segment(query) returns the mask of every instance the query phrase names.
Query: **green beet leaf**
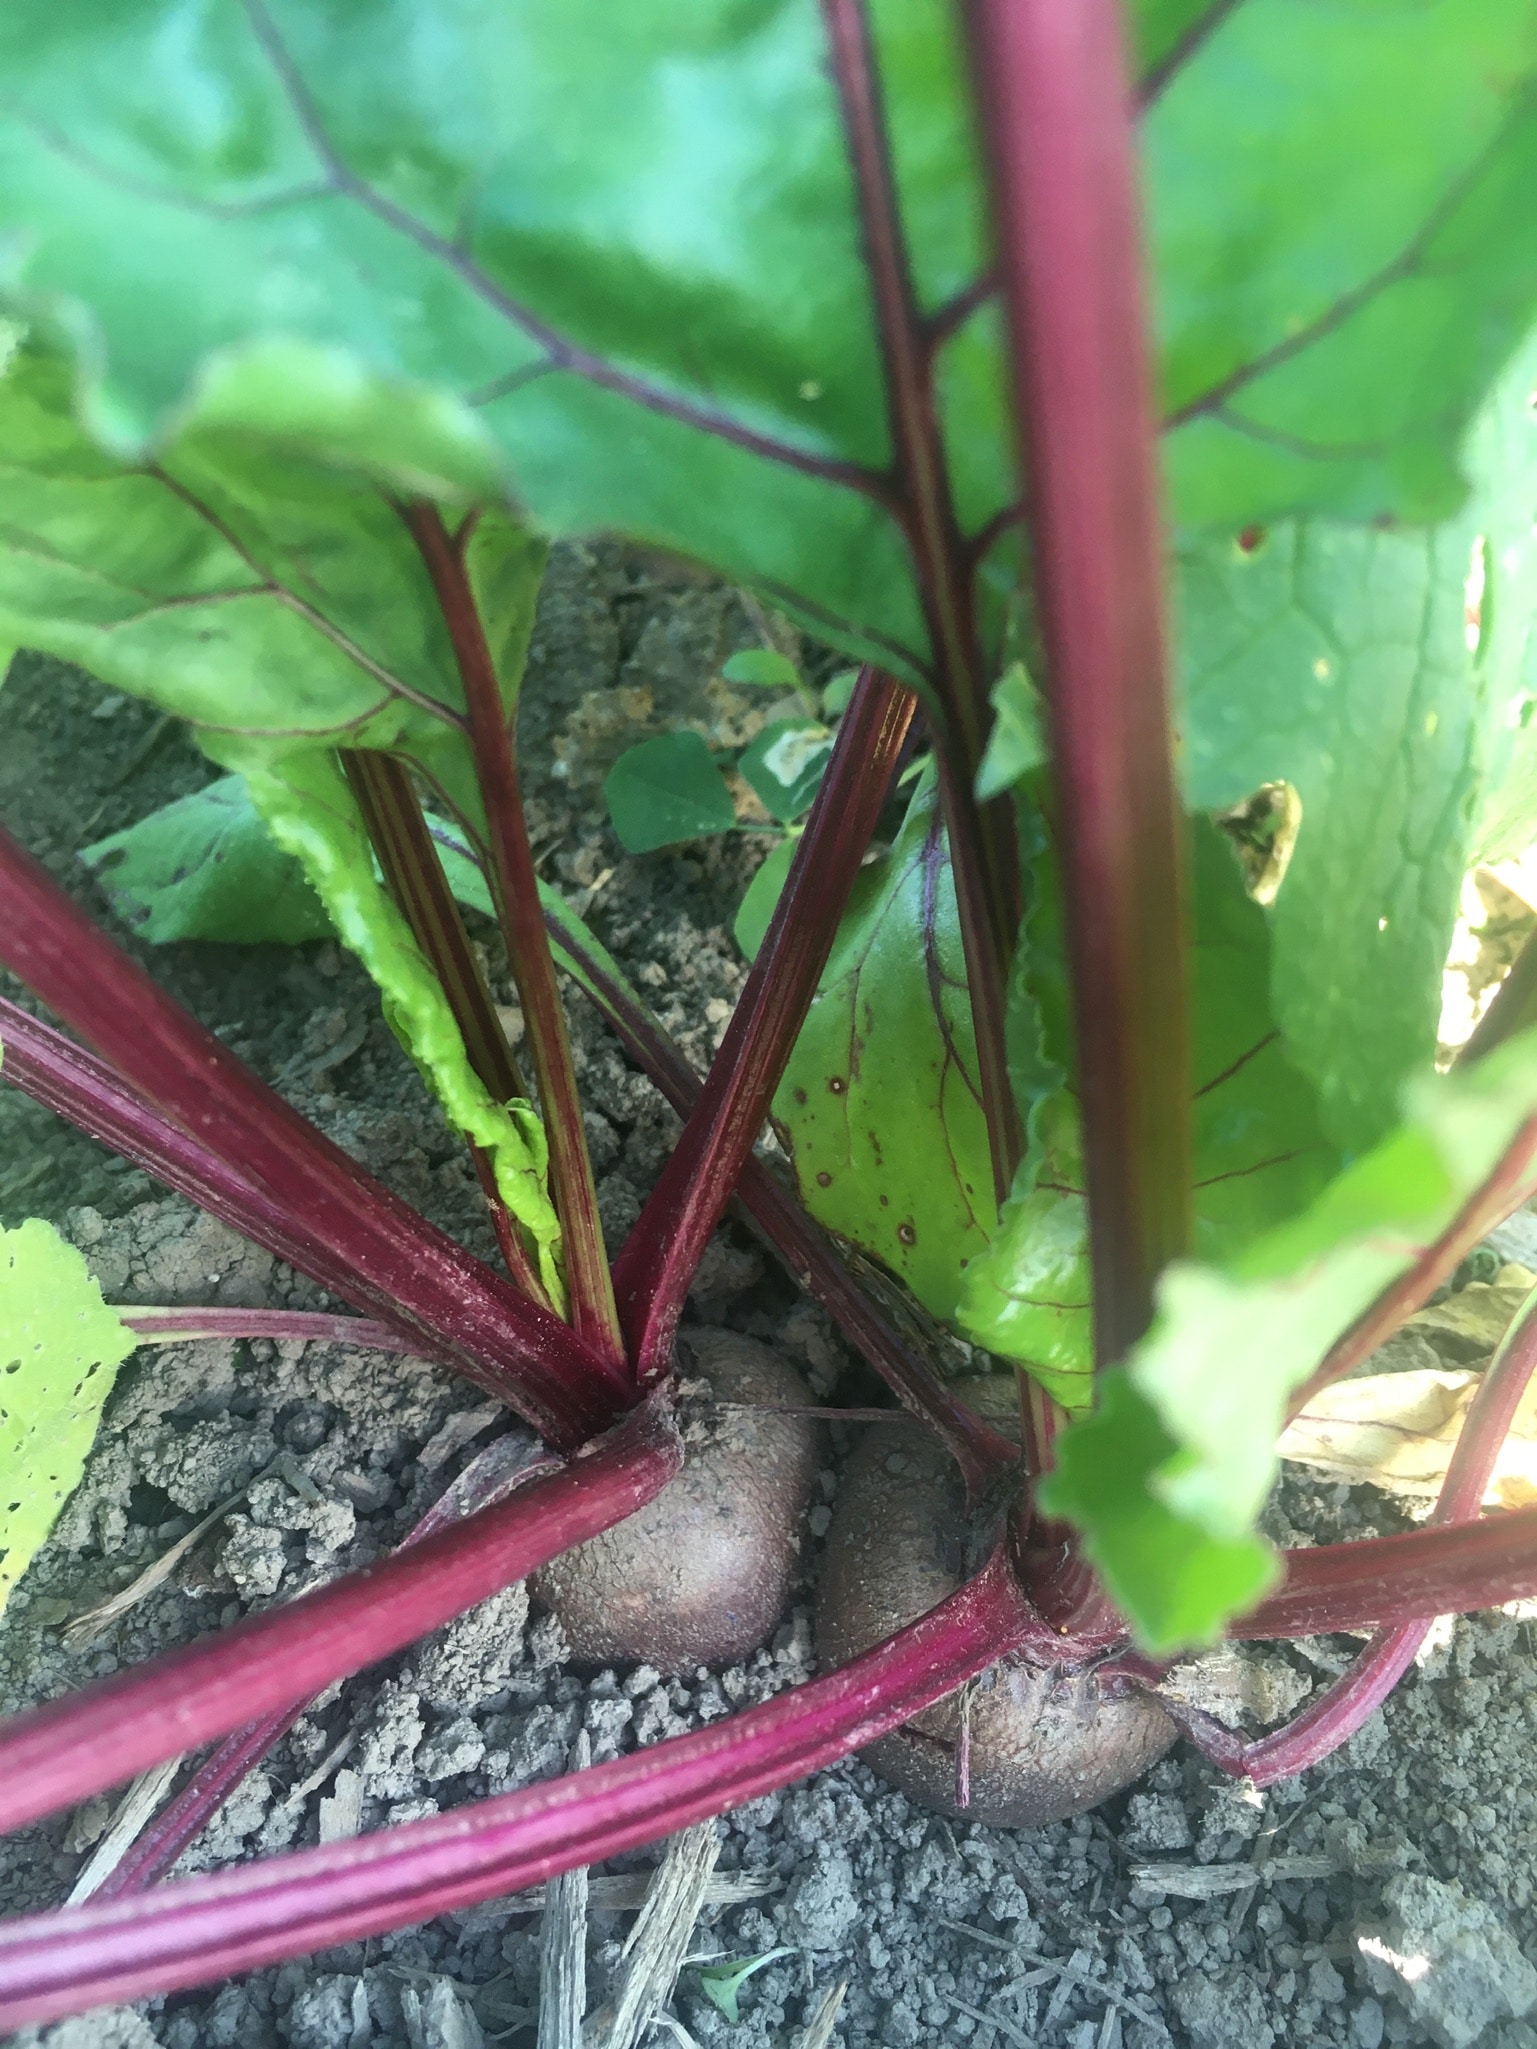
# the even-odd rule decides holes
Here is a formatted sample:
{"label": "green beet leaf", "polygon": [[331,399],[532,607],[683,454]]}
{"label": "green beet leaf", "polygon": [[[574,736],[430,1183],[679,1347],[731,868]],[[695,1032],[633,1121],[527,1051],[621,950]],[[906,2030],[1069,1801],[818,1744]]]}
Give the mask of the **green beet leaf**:
{"label": "green beet leaf", "polygon": [[829,729],[816,720],[776,720],[765,727],[744,750],[738,762],[739,771],[776,821],[787,824],[799,818],[811,805],[832,754],[833,739]]}
{"label": "green beet leaf", "polygon": [[1478,846],[1479,811],[1498,810],[1506,838],[1525,845],[1537,830],[1537,781],[1522,796],[1511,752],[1528,686],[1523,672],[1537,597],[1532,505],[1537,501],[1537,427],[1528,398],[1537,360],[1528,349],[1481,417],[1467,456],[1477,489],[1465,512],[1437,529],[1381,532],[1315,519],[1180,548],[1176,591],[1182,653],[1183,785],[1192,805],[1221,811],[1268,783],[1291,783],[1301,803],[1295,846],[1272,902],[1274,1014],[1293,1061],[1318,1086],[1330,1135],[1350,1150],[1369,1145],[1395,1124],[1404,1079],[1429,1067],[1435,1049],[1443,972],[1464,873]]}
{"label": "green beet leaf", "polygon": [[332,927],[319,900],[296,863],[277,846],[239,776],[230,775],[83,849],[80,858],[95,872],[118,916],[150,941],[205,940],[244,944],[270,943],[295,944],[329,935]]}
{"label": "green beet leaf", "polygon": [[1078,1524],[1094,1562],[1146,1648],[1161,1653],[1214,1640],[1226,1619],[1256,1601],[1276,1575],[1275,1561],[1252,1527],[1276,1473],[1275,1447],[1289,1394],[1309,1376],[1331,1343],[1447,1224],[1537,1107],[1537,1038],[1528,1033],[1468,1071],[1413,1083],[1400,1127],[1332,1180],[1302,1215],[1266,1234],[1227,1264],[1181,1263],[1164,1274],[1154,1326],[1124,1367],[1105,1376],[1100,1407],[1066,1431],[1043,1503]]}
{"label": "green beet leaf", "polygon": [[967,1263],[985,1251],[996,1221],[989,1147],[978,1094],[975,1053],[954,889],[931,776],[924,776],[890,856],[860,873],[813,1006],[774,1100],[775,1114],[791,1135],[799,1193],[814,1216],[882,1261],[935,1317],[953,1316]]}
{"label": "green beet leaf", "polygon": [[[52,356],[24,350],[0,384],[0,634],[80,664],[108,684],[189,721],[197,738],[206,730],[251,742],[382,748],[421,766],[460,814],[477,820],[480,808],[462,717],[463,695],[451,646],[425,569],[390,492],[400,482],[390,461],[335,450],[324,460],[281,439],[205,426],[183,432],[147,467],[130,467],[99,452],[73,418],[65,366]],[[480,516],[466,550],[467,566],[510,709],[521,675],[546,546],[506,514]]]}
{"label": "green beet leaf", "polygon": [[[355,806],[336,761],[336,746],[385,749],[416,765],[464,822],[482,820],[453,652],[425,568],[385,486],[401,480],[338,442],[326,463],[278,442],[206,427],[181,435],[150,468],[129,468],[96,451],[70,416],[61,364],[24,350],[0,382],[0,619],[18,640],[80,663],[110,684],[185,718],[212,759],[244,776],[250,799],[285,854],[294,855],[337,930],[379,982],[388,1014],[453,1122],[491,1152],[503,1198],[533,1234],[549,1280],[557,1283],[558,1231],[544,1184],[544,1135],[527,1104],[495,1105],[472,1073],[449,1008],[376,874]],[[510,711],[521,675],[546,546],[505,514],[483,512],[465,548],[466,565]]]}
{"label": "green beet leaf", "polygon": [[79,1482],[119,1365],[138,1341],[104,1300],[81,1254],[45,1222],[31,1218],[15,1229],[0,1230],[0,1551],[0,1609],[49,1534],[67,1498]]}
{"label": "green beet leaf", "polygon": [[627,852],[639,854],[731,829],[737,821],[731,797],[703,738],[692,730],[680,729],[637,744],[620,756],[605,780],[604,791],[614,829]]}
{"label": "green beet leaf", "polygon": [[[809,2],[533,6],[368,0],[347,9],[216,4],[189,25],[177,0],[13,0],[0,23],[8,108],[0,132],[0,212],[17,224],[0,278],[12,311],[77,349],[87,416],[102,443],[141,453],[179,421],[224,427],[349,462],[361,446],[407,490],[508,491],[548,530],[635,533],[760,586],[832,641],[916,676],[931,650],[892,496],[884,359],[822,17]],[[1242,0],[1201,13],[1179,0],[1149,0],[1132,12],[1144,68],[1145,162],[1172,504],[1179,520],[1227,529],[1296,512],[1440,517],[1457,503],[1462,429],[1537,309],[1533,0],[1399,0],[1300,10],[1286,0]],[[896,181],[920,312],[952,304],[986,269],[988,240],[955,9],[918,0],[871,12]],[[937,349],[935,393],[961,531],[978,534],[1014,497],[995,306],[984,299]]]}
{"label": "green beet leaf", "polygon": [[795,850],[795,840],[787,838],[773,847],[756,872],[744,896],[733,923],[733,936],[744,955],[750,960],[755,959],[765,935],[787,878]]}
{"label": "green beet leaf", "polygon": [[[1192,821],[1192,902],[1194,926],[1191,953],[1195,1247],[1202,1259],[1231,1259],[1275,1225],[1300,1213],[1330,1178],[1339,1156],[1321,1133],[1315,1094],[1289,1060],[1271,1019],[1271,941],[1263,911],[1247,897],[1235,855],[1207,820]],[[1032,1105],[1030,1148],[989,1249],[969,1264],[960,1293],[959,1322],[966,1335],[1001,1357],[1021,1362],[1065,1407],[1087,1406],[1093,1362],[1087,1227],[1076,1101],[1057,1081],[1068,1034],[1058,905],[1044,854],[1036,862],[1038,901],[1026,931],[1026,976],[1039,1009],[1043,1056],[1033,1077],[1016,1061],[1015,1082],[1022,1104]]]}

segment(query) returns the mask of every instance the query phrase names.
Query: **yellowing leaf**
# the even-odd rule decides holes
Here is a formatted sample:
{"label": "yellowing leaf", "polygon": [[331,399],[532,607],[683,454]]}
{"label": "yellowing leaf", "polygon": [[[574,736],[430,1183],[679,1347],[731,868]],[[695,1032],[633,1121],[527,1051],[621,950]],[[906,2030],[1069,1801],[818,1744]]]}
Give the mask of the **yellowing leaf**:
{"label": "yellowing leaf", "polygon": [[381,991],[387,1019],[453,1124],[490,1155],[501,1200],[535,1240],[542,1283],[556,1302],[563,1300],[558,1218],[546,1187],[547,1148],[543,1128],[530,1103],[518,1098],[498,1104],[473,1070],[449,1001],[375,869],[360,814],[335,756],[302,749],[285,755],[225,738],[218,748],[229,765],[243,768],[252,803],[282,850],[298,860],[343,942],[359,957]]}
{"label": "yellowing leaf", "polygon": [[82,1256],[47,1223],[31,1218],[15,1229],[0,1231],[0,1608],[49,1533],[67,1497],[78,1483],[119,1363],[134,1349],[136,1339],[106,1304]]}

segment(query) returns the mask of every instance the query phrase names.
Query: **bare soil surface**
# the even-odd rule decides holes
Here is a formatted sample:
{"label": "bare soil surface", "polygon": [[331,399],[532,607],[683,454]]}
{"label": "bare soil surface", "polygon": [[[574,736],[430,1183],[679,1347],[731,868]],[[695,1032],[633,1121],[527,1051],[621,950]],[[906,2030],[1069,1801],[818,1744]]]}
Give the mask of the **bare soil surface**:
{"label": "bare soil surface", "polygon": [[[692,1963],[647,2039],[725,2049],[898,2049],[965,2042],[979,2049],[1441,2045],[1534,2049],[1537,2005],[1537,1666],[1528,1619],[1512,1611],[1446,1624],[1390,1705],[1337,1758],[1260,1795],[1225,1779],[1181,1746],[1136,1788],[1089,1817],[1025,1832],[943,1820],[911,1804],[855,1760],[723,1820],[716,1876],[754,1882],[702,1910],[688,1954],[699,1961],[785,1952],[744,1984],[736,2024],[711,2003]],[[0,1707],[17,1708],[181,1642],[374,1556],[397,1539],[504,1420],[477,1392],[422,1364],[343,1348],[257,1343],[142,1349],[123,1371],[85,1480],[0,1624]],[[726,1714],[812,1675],[810,1612],[837,1476],[855,1433],[834,1425],[789,1614],[766,1648],[724,1671],[573,1670],[557,1628],[515,1588],[317,1703],[183,1860],[189,1872],[422,1815],[556,1774],[583,1745],[596,1762]],[[718,681],[720,661],[761,634],[739,597],[631,552],[561,549],[543,600],[521,727],[540,856],[699,1061],[707,1060],[745,974],[729,926],[763,843],[740,835],[631,861],[604,823],[601,778],[621,748],[684,718],[720,745],[740,745],[776,706]],[[485,2042],[532,2049],[541,1990],[538,1903],[507,1900],[206,1990],[94,2015],[29,2036],[56,2049],[473,2049]],[[373,1170],[483,1254],[492,1250],[467,1161],[382,1022],[370,985],[337,946],[290,950],[177,946],[153,952],[156,975]],[[321,1294],[10,1091],[0,1087],[0,1221],[54,1217],[86,1251],[112,1301],[324,1305]],[[156,715],[49,661],[21,656],[0,694],[0,815],[83,900],[102,908],[75,850],[211,777],[202,757]],[[728,1226],[699,1277],[690,1315],[776,1344],[825,1398],[875,1400],[867,1370],[747,1236]],[[577,997],[572,1013],[607,1230],[618,1242],[672,1143],[677,1124]],[[1208,1701],[1252,1731],[1284,1719],[1337,1671],[1355,1646],[1330,1639],[1223,1654],[1198,1679]],[[12,1912],[64,1899],[108,1830],[116,1795],[29,1830],[0,1848],[0,1901]],[[1325,1485],[1289,1468],[1270,1512],[1275,1537],[1303,1542],[1401,1527],[1401,1509],[1372,1488]],[[235,1502],[165,1584],[87,1642],[67,1623],[134,1579],[213,1507]],[[588,2012],[598,2015],[619,1977],[634,1910],[596,1887],[588,1923]],[[813,2017],[847,1984],[829,2035]],[[651,1869],[650,1852],[609,1866],[607,1876]]]}

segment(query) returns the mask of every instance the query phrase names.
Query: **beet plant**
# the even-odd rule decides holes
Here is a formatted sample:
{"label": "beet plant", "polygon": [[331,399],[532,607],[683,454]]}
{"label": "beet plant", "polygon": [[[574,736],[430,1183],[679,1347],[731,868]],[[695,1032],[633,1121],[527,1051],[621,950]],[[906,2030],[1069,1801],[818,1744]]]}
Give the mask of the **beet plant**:
{"label": "beet plant", "polygon": [[[1490,1468],[1537,1354],[1537,1319],[1524,1312],[1486,1374],[1427,1527],[1277,1556],[1255,1533],[1287,1411],[1367,1356],[1537,1184],[1537,1049],[1518,972],[1452,1074],[1433,1073],[1439,976],[1466,866],[1537,833],[1528,643],[1537,592],[1533,375],[1537,10],[1529,0],[1134,0],[809,0],[630,8],[436,0],[12,0],[0,22],[7,368],[0,380],[0,630],[175,714],[231,780],[92,859],[150,939],[219,927],[297,940],[331,925],[378,981],[393,1025],[472,1151],[503,1259],[493,1271],[373,1180],[186,1013],[11,838],[0,838],[0,958],[68,1032],[3,1004],[4,1075],[360,1312],[108,1311],[45,1225],[8,1234],[0,1297],[15,1355],[13,1577],[81,1460],[93,1402],[139,1334],[275,1334],[395,1346],[465,1374],[531,1426],[475,1460],[408,1543],[383,1563],[0,1727],[0,1821],[16,1827],[165,1759],[215,1745],[96,1902],[0,1927],[0,2018],[7,2026],[192,1983],[425,1918],[651,1841],[867,1746],[926,1798],[1017,1821],[1074,1811],[1124,1784],[1182,1728],[1223,1767],[1264,1782],[1313,1762],[1360,1725],[1410,1663],[1431,1617],[1537,1593],[1537,1511],[1480,1515]],[[154,1881],[313,1695],[522,1576],[586,1610],[606,1655],[710,1655],[760,1634],[783,1592],[812,1419],[749,1372],[737,1466],[703,1483],[678,1370],[678,1323],[697,1262],[733,1196],[910,1412],[911,1488],[856,1469],[839,1510],[823,1595],[824,1676],[697,1733],[455,1812],[187,1882]],[[861,666],[742,997],[707,1075],[696,1076],[589,932],[537,882],[518,780],[513,716],[548,537],[597,531],[676,551],[749,588]],[[681,1140],[613,1263],[602,1239],[556,967],[574,976],[684,1120]],[[1159,1694],[1168,1660],[1219,1639],[1375,1630],[1356,1663],[1291,1725],[1247,1745]],[[653,1515],[673,1555],[732,1510],[737,1579],[675,1603],[625,1521]],[[531,1074],[514,1066],[453,889],[493,910],[520,995]],[[996,1363],[985,1382],[945,1380],[938,1326]],[[755,1147],[771,1112],[793,1158],[799,1200]],[[890,849],[865,858],[917,746]]]}

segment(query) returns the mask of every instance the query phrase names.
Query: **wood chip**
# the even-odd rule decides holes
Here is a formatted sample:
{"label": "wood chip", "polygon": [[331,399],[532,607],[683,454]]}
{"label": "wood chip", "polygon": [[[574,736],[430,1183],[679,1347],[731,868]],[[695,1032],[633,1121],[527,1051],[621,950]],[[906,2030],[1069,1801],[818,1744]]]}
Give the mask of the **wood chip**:
{"label": "wood chip", "polygon": [[[589,1912],[620,1912],[637,1910],[644,1905],[651,1881],[647,1873],[595,1876],[589,1879]],[[767,1896],[781,1889],[782,1881],[775,1875],[744,1873],[725,1873],[712,1876],[706,1886],[701,1907],[737,1904]],[[506,1899],[501,1904],[506,1912],[518,1914],[542,1911],[547,1888],[540,1886]]]}
{"label": "wood chip", "polygon": [[704,1822],[670,1839],[624,1950],[625,1968],[609,2017],[589,2032],[602,2049],[636,2049],[653,2018],[670,2002],[721,1846],[714,1822]]}
{"label": "wood chip", "polygon": [[1336,1875],[1343,1868],[1336,1860],[1323,1856],[1301,1854],[1273,1857],[1262,1863],[1249,1861],[1206,1865],[1172,1863],[1132,1865],[1129,1874],[1134,1882],[1184,1899],[1203,1900],[1278,1880],[1314,1881]]}
{"label": "wood chip", "polygon": [[180,1770],[181,1759],[177,1757],[158,1764],[134,1779],[119,1804],[88,1863],[80,1873],[68,1897],[68,1905],[79,1904],[94,1894],[118,1865],[156,1813]]}
{"label": "wood chip", "polygon": [[290,1790],[283,1802],[285,1810],[291,1812],[301,1807],[311,1794],[325,1784],[355,1746],[358,1739],[358,1731],[350,1730],[328,1751],[319,1764]]}
{"label": "wood chip", "polygon": [[826,1993],[809,2021],[801,2038],[799,2049],[827,2049],[851,1980],[843,1979]]}
{"label": "wood chip", "polygon": [[[589,1877],[586,1867],[578,1867],[555,1878],[545,1888],[541,1931],[540,1994],[537,2049],[582,2049],[587,1996],[586,1963]],[[571,1771],[585,1770],[591,1763],[590,1738],[580,1731],[568,1764]]]}
{"label": "wood chip", "polygon": [[1018,2049],[1038,2049],[1034,2039],[1026,2036],[1018,2027],[993,2011],[975,2008],[951,1993],[945,1996],[947,2003],[966,2015],[990,2027]]}
{"label": "wood chip", "polygon": [[[1078,1985],[1083,1989],[1118,2006],[1166,2035],[1169,2031],[1161,2015],[1124,1991],[1110,1985],[1084,1968],[1077,1959],[1089,1957],[1087,1951],[1075,1950],[1071,1961],[1061,1962],[1047,1957],[1023,1944],[940,1916],[940,1925],[966,1935],[984,1945],[1019,1958],[1040,1968],[1016,1982],[1019,1986],[1045,1982],[1046,1978],[1053,1976]],[[1184,1871],[1197,1867],[1168,1867]],[[996,2016],[988,2015],[996,2024]]]}
{"label": "wood chip", "polygon": [[88,1647],[119,1617],[129,1612],[172,1575],[181,1562],[212,1529],[245,1499],[245,1487],[209,1512],[129,1584],[103,1602],[71,1619],[61,1633],[63,1644],[74,1652]]}
{"label": "wood chip", "polygon": [[319,1842],[323,1844],[352,1838],[360,1834],[363,1793],[363,1780],[361,1774],[354,1770],[344,1769],[336,1773],[334,1793],[322,1799],[319,1806],[318,1826]]}

